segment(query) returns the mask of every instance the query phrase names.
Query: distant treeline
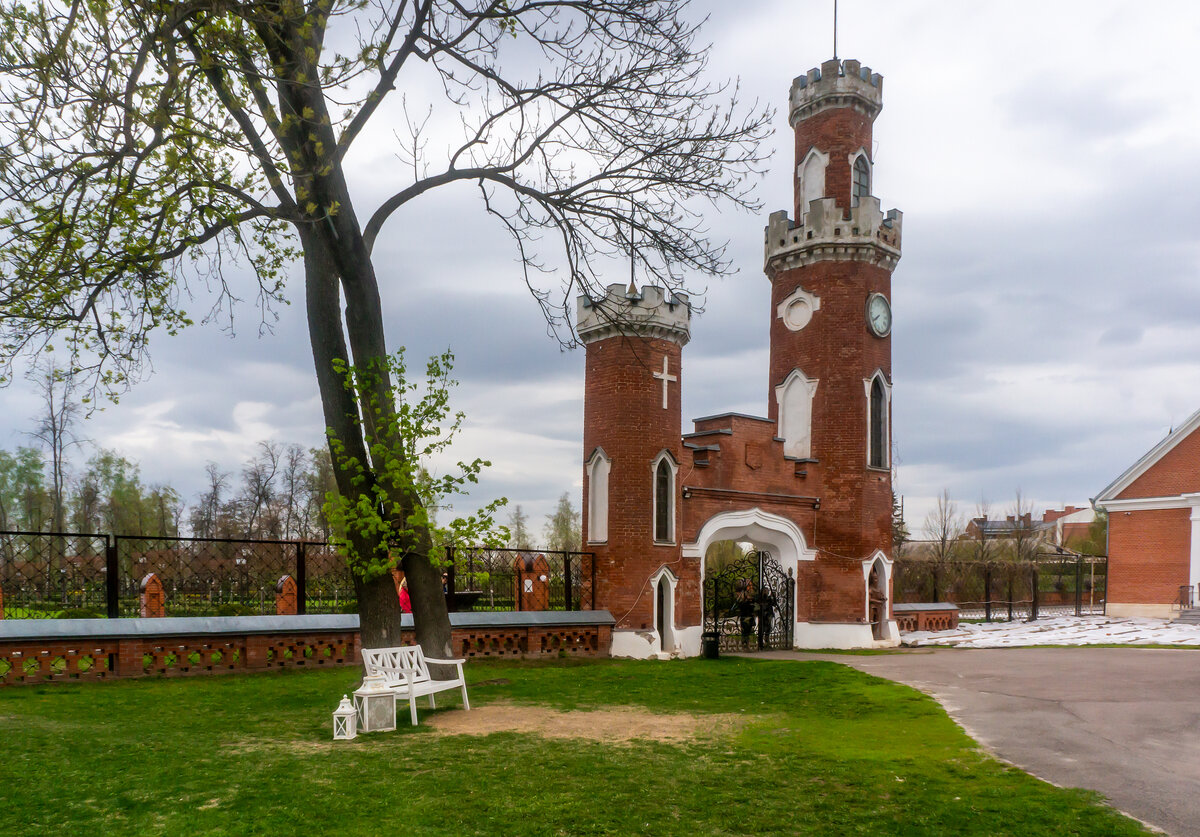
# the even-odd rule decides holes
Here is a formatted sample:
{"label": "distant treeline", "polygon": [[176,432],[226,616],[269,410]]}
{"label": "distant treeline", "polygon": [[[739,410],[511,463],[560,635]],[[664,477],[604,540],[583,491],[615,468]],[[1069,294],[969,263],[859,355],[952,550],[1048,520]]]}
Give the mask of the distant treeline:
{"label": "distant treeline", "polygon": [[138,463],[112,450],[100,449],[80,469],[67,461],[58,468],[66,477],[55,481],[53,464],[38,447],[20,447],[13,451],[0,449],[0,530],[93,532],[128,535],[327,540],[331,532],[322,510],[325,494],[335,486],[328,450],[264,441],[236,475],[211,462],[206,467],[206,488],[194,498],[185,498],[169,484],[143,484]]}

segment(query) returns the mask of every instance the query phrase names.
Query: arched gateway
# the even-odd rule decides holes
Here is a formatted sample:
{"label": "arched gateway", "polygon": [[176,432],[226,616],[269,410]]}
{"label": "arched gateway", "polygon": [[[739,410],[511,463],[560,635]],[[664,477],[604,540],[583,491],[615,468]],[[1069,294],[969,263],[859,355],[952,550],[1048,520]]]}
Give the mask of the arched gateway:
{"label": "arched gateway", "polygon": [[[741,645],[780,644],[807,648],[862,647],[898,641],[892,614],[891,357],[891,275],[900,257],[901,213],[883,210],[874,194],[873,123],[882,106],[882,77],[856,61],[832,59],[792,81],[788,112],[795,139],[794,210],[772,213],[766,226],[764,262],[771,289],[766,416],[726,413],[698,418],[689,434],[682,429],[683,349],[690,340],[691,308],[688,297],[660,287],[613,284],[601,296],[578,299],[576,330],[586,349],[583,469],[583,536],[594,558],[594,602],[614,616],[613,655],[639,657],[699,655],[705,625],[725,635],[732,624]],[[711,543],[727,540],[753,544],[753,560],[706,579],[705,553]]]}

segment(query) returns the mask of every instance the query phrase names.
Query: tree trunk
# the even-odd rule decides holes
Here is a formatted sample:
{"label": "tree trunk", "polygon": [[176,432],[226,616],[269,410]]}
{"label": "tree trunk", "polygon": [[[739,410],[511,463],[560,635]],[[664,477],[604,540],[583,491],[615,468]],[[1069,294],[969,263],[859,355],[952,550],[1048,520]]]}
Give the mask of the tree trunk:
{"label": "tree trunk", "polygon": [[[357,403],[333,369],[333,360],[349,358],[342,323],[337,263],[322,237],[309,228],[300,232],[305,251],[306,297],[310,335],[325,421],[346,447],[347,454],[369,463],[363,433],[375,428],[361,425]],[[428,656],[445,658],[450,655],[450,625],[439,572],[429,559],[430,540],[427,532],[418,532],[411,542],[400,545],[412,602],[416,639]],[[355,589],[359,596],[360,634],[363,647],[388,647],[399,642],[401,617],[398,599],[389,575],[365,582],[355,574]],[[334,468],[338,489],[348,499],[359,495],[369,486],[354,486],[347,474]],[[383,343],[381,318],[367,318],[365,322],[378,324],[379,334],[359,338],[362,343],[373,345],[379,359],[386,355]],[[364,556],[385,553],[388,546],[379,542],[357,542],[353,546]],[[392,498],[409,510],[416,497]],[[362,328],[365,324],[361,318],[348,318]],[[354,359],[359,365],[365,362],[358,350]]]}

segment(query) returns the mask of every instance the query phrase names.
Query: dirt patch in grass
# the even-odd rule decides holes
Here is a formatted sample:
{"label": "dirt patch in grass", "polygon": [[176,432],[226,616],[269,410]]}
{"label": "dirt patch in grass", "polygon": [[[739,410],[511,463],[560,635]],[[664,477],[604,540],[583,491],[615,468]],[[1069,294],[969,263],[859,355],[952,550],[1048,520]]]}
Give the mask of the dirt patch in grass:
{"label": "dirt patch in grass", "polygon": [[455,711],[437,714],[423,721],[439,735],[471,735],[480,736],[498,732],[513,732],[539,735],[549,738],[587,739],[609,743],[622,743],[638,740],[676,742],[733,733],[747,721],[743,716],[730,714],[697,715],[673,713],[659,714],[633,707],[618,710],[560,711],[546,707],[495,703],[469,711]]}

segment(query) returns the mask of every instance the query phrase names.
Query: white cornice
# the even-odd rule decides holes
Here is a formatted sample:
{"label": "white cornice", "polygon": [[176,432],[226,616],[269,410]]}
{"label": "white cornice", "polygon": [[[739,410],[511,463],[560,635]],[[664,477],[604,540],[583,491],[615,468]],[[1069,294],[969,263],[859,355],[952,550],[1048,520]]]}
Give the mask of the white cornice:
{"label": "white cornice", "polygon": [[1125,490],[1142,475],[1148,471],[1171,450],[1200,427],[1200,410],[1197,410],[1178,428],[1160,442],[1097,495],[1097,504],[1108,507],[1113,498]]}
{"label": "white cornice", "polygon": [[1096,504],[1107,511],[1114,512],[1179,509],[1200,507],[1200,493],[1190,493],[1180,495],[1119,500],[1114,499],[1106,500],[1098,499]]}

